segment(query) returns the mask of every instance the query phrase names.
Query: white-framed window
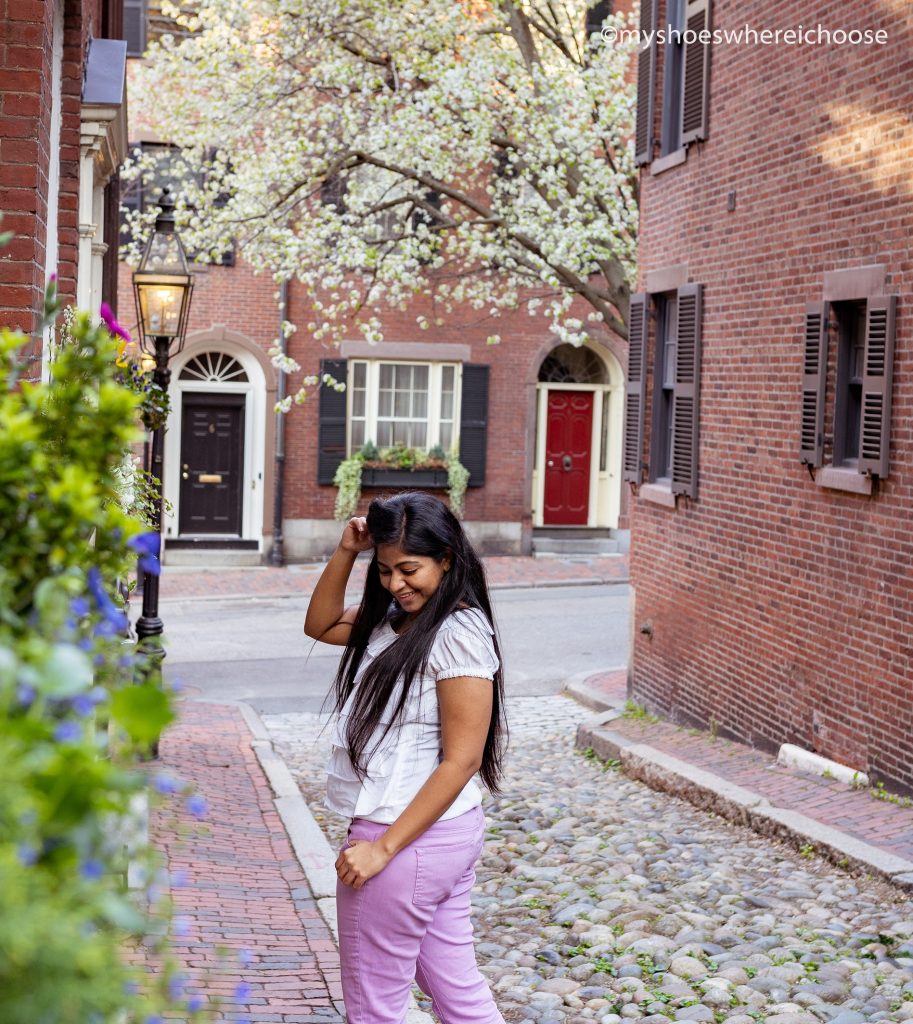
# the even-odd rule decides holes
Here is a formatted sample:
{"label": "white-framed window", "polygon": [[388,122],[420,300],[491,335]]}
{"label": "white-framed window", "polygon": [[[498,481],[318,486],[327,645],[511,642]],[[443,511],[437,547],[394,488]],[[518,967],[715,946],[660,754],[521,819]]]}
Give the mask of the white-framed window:
{"label": "white-framed window", "polygon": [[450,363],[349,359],[348,364],[348,399],[349,453],[355,453],[369,440],[380,449],[398,444],[426,450],[438,445],[449,453],[458,433],[459,410],[460,364]]}

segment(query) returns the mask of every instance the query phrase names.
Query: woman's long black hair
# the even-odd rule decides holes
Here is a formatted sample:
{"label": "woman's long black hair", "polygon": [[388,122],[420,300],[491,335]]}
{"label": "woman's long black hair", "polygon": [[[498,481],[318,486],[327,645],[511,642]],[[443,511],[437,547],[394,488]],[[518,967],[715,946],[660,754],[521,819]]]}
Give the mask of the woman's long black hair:
{"label": "woman's long black hair", "polygon": [[381,584],[377,561],[376,545],[392,543],[411,555],[430,557],[441,564],[449,555],[451,565],[402,638],[391,643],[364,671],[347,724],[348,753],[358,775],[366,777],[366,748],[400,679],[404,682],[383,736],[401,720],[413,682],[425,671],[436,634],[447,616],[464,606],[479,609],[491,624],[499,666],[494,675],[492,712],[480,770],[481,779],[492,792],[498,791],[505,740],[503,669],[484,569],[459,521],[441,500],[420,492],[405,492],[389,498],[373,499],[367,513],[367,528],[376,548],[367,572],[364,594],[334,681],[335,711],[340,712],[352,691],[371,633],[389,615],[392,594]]}

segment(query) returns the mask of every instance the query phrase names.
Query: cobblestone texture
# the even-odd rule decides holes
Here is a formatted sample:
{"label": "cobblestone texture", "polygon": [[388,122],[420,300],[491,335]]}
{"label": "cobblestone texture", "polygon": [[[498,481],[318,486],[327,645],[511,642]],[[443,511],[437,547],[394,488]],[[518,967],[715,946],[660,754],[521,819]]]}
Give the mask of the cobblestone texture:
{"label": "cobblestone texture", "polygon": [[[878,882],[853,877],[807,853],[807,857],[646,787],[573,751],[574,729],[592,713],[564,697],[514,698],[509,709],[512,736],[504,792],[486,802],[489,836],[479,866],[473,909],[480,961],[507,1021],[554,1024],[690,1021],[784,1024],[859,1024],[863,1021],[913,1020],[913,908],[897,890]],[[266,716],[269,729],[333,846],[341,842],[346,822],[322,811],[322,772],[328,738],[316,714]]]}

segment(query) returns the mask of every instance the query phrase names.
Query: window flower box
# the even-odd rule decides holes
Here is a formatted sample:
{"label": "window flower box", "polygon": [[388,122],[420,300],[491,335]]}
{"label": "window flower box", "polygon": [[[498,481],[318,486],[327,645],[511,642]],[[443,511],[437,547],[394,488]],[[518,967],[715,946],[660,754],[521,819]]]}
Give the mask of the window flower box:
{"label": "window flower box", "polygon": [[392,488],[431,488],[446,489],[448,485],[448,472],[446,467],[425,467],[410,469],[386,466],[372,466],[367,464],[362,468],[361,487]]}

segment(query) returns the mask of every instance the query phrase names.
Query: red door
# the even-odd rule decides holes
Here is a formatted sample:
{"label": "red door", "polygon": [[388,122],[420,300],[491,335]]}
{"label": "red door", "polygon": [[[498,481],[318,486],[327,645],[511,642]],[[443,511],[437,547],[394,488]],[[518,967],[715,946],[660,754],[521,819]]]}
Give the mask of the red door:
{"label": "red door", "polygon": [[560,391],[550,390],[548,394],[543,522],[547,525],[586,525],[588,519],[589,501],[592,427],[594,402],[594,392]]}

